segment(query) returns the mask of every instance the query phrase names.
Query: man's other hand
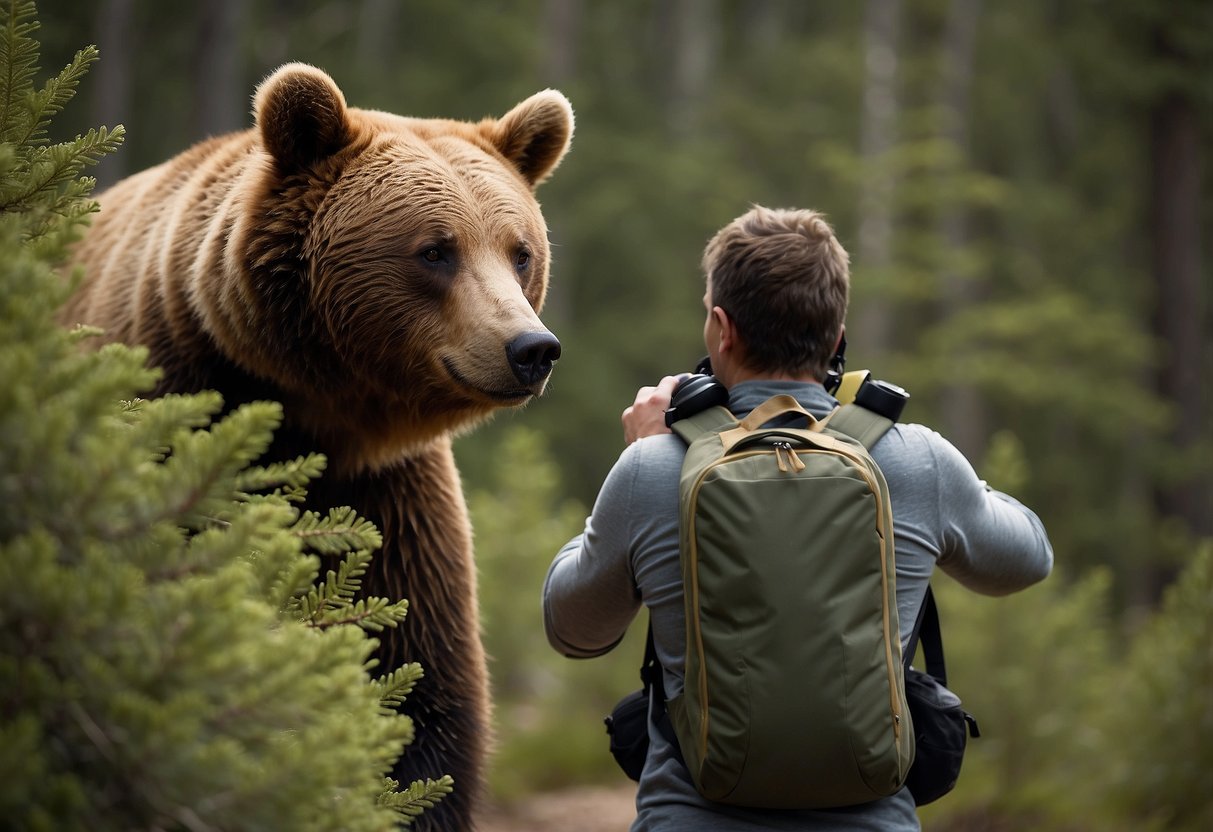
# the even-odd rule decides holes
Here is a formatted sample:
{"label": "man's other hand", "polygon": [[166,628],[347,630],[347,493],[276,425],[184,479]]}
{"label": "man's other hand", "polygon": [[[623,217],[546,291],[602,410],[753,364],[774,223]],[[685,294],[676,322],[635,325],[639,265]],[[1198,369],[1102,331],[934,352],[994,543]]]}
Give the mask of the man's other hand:
{"label": "man's other hand", "polygon": [[678,384],[689,375],[685,373],[674,376],[665,376],[656,387],[648,386],[640,388],[633,404],[623,411],[621,419],[624,431],[625,444],[629,445],[638,439],[648,436],[672,432],[665,424],[665,411],[670,406],[671,398]]}

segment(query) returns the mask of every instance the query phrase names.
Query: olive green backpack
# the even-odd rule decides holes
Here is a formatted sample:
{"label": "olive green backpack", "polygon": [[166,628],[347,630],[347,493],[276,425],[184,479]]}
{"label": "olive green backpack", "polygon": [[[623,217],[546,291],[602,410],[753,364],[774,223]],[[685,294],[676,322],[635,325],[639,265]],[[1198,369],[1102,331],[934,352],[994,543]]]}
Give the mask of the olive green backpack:
{"label": "olive green backpack", "polygon": [[892,522],[886,481],[866,450],[892,422],[858,405],[845,405],[820,422],[788,395],[771,398],[739,422],[726,408],[712,407],[671,426],[689,445],[681,475],[681,560],[686,601],[687,639],[684,691],[667,704],[680,749],[699,793],[716,802],[760,808],[823,808],[859,804],[893,794],[903,785],[914,756],[914,734],[906,704],[896,602]]}

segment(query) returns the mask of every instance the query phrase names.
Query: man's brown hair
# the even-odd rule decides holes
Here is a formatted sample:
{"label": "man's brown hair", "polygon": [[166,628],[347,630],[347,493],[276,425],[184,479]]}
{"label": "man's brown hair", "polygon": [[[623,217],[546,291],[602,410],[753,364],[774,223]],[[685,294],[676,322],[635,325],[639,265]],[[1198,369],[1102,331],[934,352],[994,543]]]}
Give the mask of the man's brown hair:
{"label": "man's brown hair", "polygon": [[849,258],[822,214],[809,210],[772,209],[756,206],[721,229],[706,246],[702,263],[713,305],[721,307],[733,320],[744,344],[747,365],[757,371],[777,371],[795,375],[809,374],[823,380],[847,311],[849,291]]}

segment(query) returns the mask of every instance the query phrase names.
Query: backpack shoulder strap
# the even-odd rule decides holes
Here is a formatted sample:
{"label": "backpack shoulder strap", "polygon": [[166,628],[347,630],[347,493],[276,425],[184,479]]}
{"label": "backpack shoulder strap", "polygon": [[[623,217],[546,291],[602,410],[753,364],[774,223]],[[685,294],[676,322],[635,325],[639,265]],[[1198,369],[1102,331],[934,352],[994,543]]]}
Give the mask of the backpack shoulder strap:
{"label": "backpack shoulder strap", "polygon": [[838,408],[830,415],[827,427],[844,434],[858,441],[869,451],[876,443],[893,425],[893,421],[866,408],[855,404],[846,404]]}
{"label": "backpack shoulder strap", "polygon": [[700,436],[737,422],[737,418],[726,408],[722,406],[714,406],[673,423],[671,429],[689,445]]}

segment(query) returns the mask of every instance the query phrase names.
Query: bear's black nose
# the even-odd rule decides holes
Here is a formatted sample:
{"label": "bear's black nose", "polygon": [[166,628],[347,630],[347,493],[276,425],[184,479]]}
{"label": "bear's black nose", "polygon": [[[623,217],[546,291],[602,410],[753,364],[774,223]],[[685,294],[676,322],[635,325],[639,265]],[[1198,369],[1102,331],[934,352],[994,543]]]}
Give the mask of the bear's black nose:
{"label": "bear's black nose", "polygon": [[549,332],[545,331],[523,333],[506,346],[507,356],[511,369],[520,382],[528,386],[541,382],[550,374],[554,362],[560,357],[561,347],[557,338]]}

